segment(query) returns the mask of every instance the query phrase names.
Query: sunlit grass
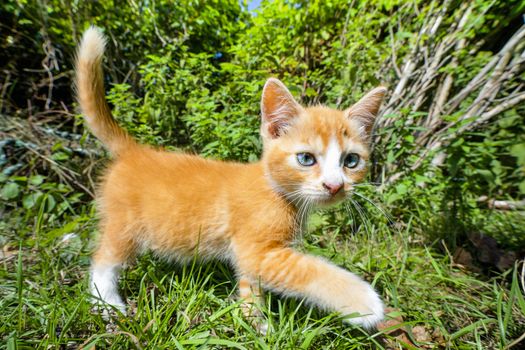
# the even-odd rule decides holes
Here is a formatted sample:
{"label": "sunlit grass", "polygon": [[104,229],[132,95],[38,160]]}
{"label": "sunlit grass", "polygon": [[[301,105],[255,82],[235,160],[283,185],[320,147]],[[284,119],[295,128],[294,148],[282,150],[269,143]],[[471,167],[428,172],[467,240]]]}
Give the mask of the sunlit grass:
{"label": "sunlit grass", "polygon": [[[342,208],[315,215],[299,249],[323,256],[364,277],[376,287],[391,310],[390,316],[403,318],[380,332],[368,333],[358,328],[345,326],[338,315],[325,313],[305,306],[301,300],[285,299],[273,294],[267,294],[267,308],[263,311],[269,320],[270,332],[264,336],[259,334],[242,315],[236,296],[236,281],[229,267],[219,263],[194,263],[184,266],[173,265],[149,255],[141,257],[124,271],[120,285],[130,309],[129,316],[120,315],[107,322],[92,306],[87,287],[89,257],[96,229],[90,213],[71,218],[70,225],[49,224],[41,228],[37,238],[29,225],[25,230],[5,232],[2,236],[3,242],[11,242],[2,257],[0,313],[1,348],[11,349],[84,348],[125,348],[208,349],[225,348],[250,349],[389,348],[399,339],[399,330],[414,344],[430,347],[467,348],[503,348],[519,338],[525,330],[525,305],[518,267],[496,278],[489,278],[472,273],[453,264],[449,257],[414,233],[410,222],[399,229],[380,216],[361,225],[342,220],[349,214]],[[423,341],[411,332],[418,325],[424,327],[431,338]],[[372,207],[367,209],[369,219],[374,216]]]}

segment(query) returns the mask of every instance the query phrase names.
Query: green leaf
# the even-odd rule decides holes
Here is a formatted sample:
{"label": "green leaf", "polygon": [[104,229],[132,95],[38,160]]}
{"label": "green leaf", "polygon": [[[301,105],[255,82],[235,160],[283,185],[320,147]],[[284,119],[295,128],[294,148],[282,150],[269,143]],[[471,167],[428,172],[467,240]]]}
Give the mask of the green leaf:
{"label": "green leaf", "polygon": [[520,192],[524,194],[525,194],[525,180],[521,182],[520,181],[519,188]]}
{"label": "green leaf", "polygon": [[41,175],[36,175],[29,178],[29,181],[31,184],[36,186],[42,184],[43,180],[44,182],[45,177]]}
{"label": "green leaf", "polygon": [[518,159],[518,164],[525,166],[525,143],[522,143],[514,145],[510,148],[510,154]]}
{"label": "green leaf", "polygon": [[67,153],[63,152],[57,152],[52,154],[51,158],[56,161],[61,161],[69,159],[69,155]]}
{"label": "green leaf", "polygon": [[11,182],[2,187],[1,193],[1,197],[5,199],[12,199],[16,198],[19,194],[20,190],[20,186],[17,184],[13,182]]}
{"label": "green leaf", "polygon": [[400,195],[403,195],[407,193],[408,192],[408,188],[406,184],[400,183],[394,188],[396,188],[396,192]]}
{"label": "green leaf", "polygon": [[488,182],[492,183],[494,180],[494,175],[490,170],[482,169],[477,169],[476,172],[483,176],[484,179]]}
{"label": "green leaf", "polygon": [[29,209],[33,208],[37,203],[39,198],[42,196],[42,192],[34,192],[36,193],[31,193],[23,197],[22,203],[24,207],[24,208]]}
{"label": "green leaf", "polygon": [[400,199],[401,199],[401,195],[400,195],[396,193],[392,193],[386,196],[386,200],[387,204],[391,204],[396,201]]}
{"label": "green leaf", "polygon": [[47,212],[51,212],[55,207],[56,206],[56,202],[55,198],[52,195],[48,194],[46,202],[47,202],[47,206],[46,210]]}

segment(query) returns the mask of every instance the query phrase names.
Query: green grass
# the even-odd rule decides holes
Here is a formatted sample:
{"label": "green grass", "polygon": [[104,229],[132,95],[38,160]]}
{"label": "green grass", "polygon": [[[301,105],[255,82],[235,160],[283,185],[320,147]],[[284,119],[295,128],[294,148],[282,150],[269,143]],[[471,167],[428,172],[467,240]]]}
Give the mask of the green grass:
{"label": "green grass", "polygon": [[[160,260],[150,255],[142,256],[123,272],[120,287],[131,308],[130,316],[115,317],[108,323],[92,306],[87,289],[89,258],[96,233],[96,221],[90,206],[81,206],[77,211],[70,209],[65,226],[63,220],[38,210],[36,217],[27,216],[27,225],[18,230],[11,229],[18,216],[6,217],[2,223],[1,241],[3,248],[0,273],[0,329],[2,349],[95,348],[238,349],[334,349],[389,348],[395,344],[396,329],[401,328],[413,343],[430,348],[475,349],[504,348],[525,331],[525,302],[517,268],[490,279],[467,271],[452,264],[450,257],[442,254],[419,235],[414,234],[410,222],[400,230],[396,230],[379,219],[351,230],[350,225],[342,224],[347,212],[340,210],[323,212],[313,218],[310,232],[298,248],[325,257],[363,276],[375,285],[389,307],[394,309],[391,316],[403,317],[403,323],[395,323],[381,332],[368,333],[358,328],[345,326],[337,315],[324,313],[306,306],[299,300],[287,299],[268,293],[266,314],[272,329],[266,336],[259,335],[243,317],[236,298],[234,275],[228,267],[219,263],[175,265]],[[424,326],[430,338],[421,343],[412,331],[418,325]],[[75,233],[70,239],[64,241],[64,234]]]}

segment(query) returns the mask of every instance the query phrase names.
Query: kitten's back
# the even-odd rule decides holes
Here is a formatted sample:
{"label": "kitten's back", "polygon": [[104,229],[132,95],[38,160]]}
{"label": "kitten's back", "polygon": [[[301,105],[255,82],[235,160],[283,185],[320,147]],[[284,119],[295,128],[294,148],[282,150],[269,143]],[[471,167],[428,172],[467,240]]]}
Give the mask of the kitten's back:
{"label": "kitten's back", "polygon": [[226,244],[234,236],[244,236],[257,239],[250,233],[259,231],[261,227],[273,228],[273,233],[281,239],[292,239],[283,236],[291,233],[293,209],[283,198],[275,193],[265,180],[263,170],[260,163],[244,164],[211,160],[191,155],[161,151],[144,146],[140,146],[131,151],[122,153],[108,169],[100,188],[99,199],[102,214],[109,219],[120,218],[129,222],[134,228],[133,232],[140,232],[134,239],[155,242],[155,247],[149,247],[156,251],[186,251],[191,257],[197,244],[202,255],[212,255],[225,250],[221,245]]}

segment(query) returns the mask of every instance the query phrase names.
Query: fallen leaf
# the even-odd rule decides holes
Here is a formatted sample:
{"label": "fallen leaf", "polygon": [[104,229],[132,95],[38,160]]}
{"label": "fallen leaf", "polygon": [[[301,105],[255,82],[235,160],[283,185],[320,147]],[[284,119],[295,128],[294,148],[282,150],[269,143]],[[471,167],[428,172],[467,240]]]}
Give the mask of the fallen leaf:
{"label": "fallen leaf", "polygon": [[432,341],[432,337],[423,325],[418,325],[412,328],[412,333],[415,341],[423,343],[430,342]]}
{"label": "fallen leaf", "polygon": [[439,345],[444,346],[445,344],[445,340],[441,331],[439,328],[435,328],[432,334],[432,337],[435,343]]}
{"label": "fallen leaf", "polygon": [[471,267],[472,265],[472,261],[473,261],[471,253],[465,249],[461,247],[458,247],[455,251],[453,257],[453,262],[458,265],[461,265],[465,267]]}
{"label": "fallen leaf", "polygon": [[392,308],[386,308],[385,311],[386,316],[384,321],[378,324],[377,329],[384,332],[382,333],[389,336],[384,338],[386,344],[388,348],[399,348],[399,345],[411,347],[416,348],[414,344],[409,340],[408,336],[403,324],[404,320],[403,319],[400,311],[396,309]]}

